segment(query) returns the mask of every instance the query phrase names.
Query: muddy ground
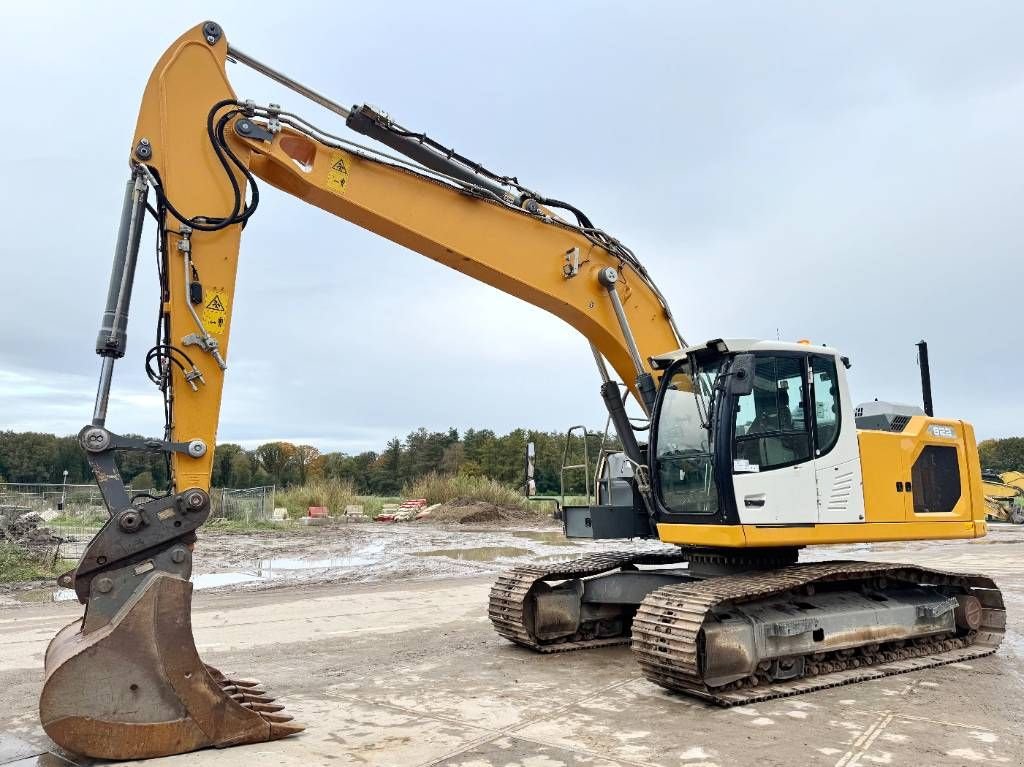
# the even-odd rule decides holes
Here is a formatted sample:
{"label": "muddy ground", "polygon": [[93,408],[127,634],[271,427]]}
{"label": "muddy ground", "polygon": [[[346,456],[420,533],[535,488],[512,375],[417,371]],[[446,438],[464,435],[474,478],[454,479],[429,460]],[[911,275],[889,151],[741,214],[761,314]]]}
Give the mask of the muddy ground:
{"label": "muddy ground", "polygon": [[[367,523],[336,523],[320,527],[296,526],[281,530],[262,530],[242,533],[218,531],[215,526],[201,529],[194,553],[193,583],[198,590],[257,590],[302,584],[394,582],[493,573],[524,561],[569,559],[584,551],[616,549],[616,542],[573,542],[565,539],[555,521],[529,514],[508,530],[502,520],[475,524],[455,522]],[[74,598],[70,589],[54,589],[47,581],[0,586],[0,609],[22,603],[60,601]]]}
{"label": "muddy ground", "polygon": [[[204,589],[196,594],[193,620],[198,648],[208,663],[259,678],[309,729],[290,740],[152,761],[152,765],[302,765],[359,765],[436,767],[704,767],[731,765],[1014,765],[1024,763],[1022,699],[1024,691],[1024,528],[993,525],[990,536],[980,541],[836,547],[815,551],[813,558],[860,558],[918,562],[929,566],[992,574],[1003,588],[1009,615],[1007,636],[996,656],[735,709],[718,709],[666,692],[643,679],[625,646],[538,657],[495,636],[485,614],[492,572],[536,556],[574,556],[595,546],[562,542],[551,528],[508,531],[451,529],[436,526],[367,524],[305,530],[292,535],[208,535],[197,552],[197,577],[226,573],[254,576],[243,583]],[[43,765],[89,764],[68,754],[59,758],[35,719],[43,652],[50,635],[81,612],[77,603],[19,604],[0,611],[0,764]],[[302,567],[286,567],[280,561],[303,560]]]}

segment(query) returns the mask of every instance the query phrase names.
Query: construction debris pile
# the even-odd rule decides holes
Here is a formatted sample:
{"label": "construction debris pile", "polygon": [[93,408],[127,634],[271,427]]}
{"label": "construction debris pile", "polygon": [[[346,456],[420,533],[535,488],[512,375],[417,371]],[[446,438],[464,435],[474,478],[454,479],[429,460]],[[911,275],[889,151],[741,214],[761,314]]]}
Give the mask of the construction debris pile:
{"label": "construction debris pile", "polygon": [[374,518],[376,522],[405,522],[430,518],[434,512],[441,504],[428,505],[426,498],[408,500],[398,504],[385,504],[381,513]]}
{"label": "construction debris pile", "polygon": [[984,471],[982,476],[986,510],[988,519],[992,521],[1009,522],[1015,524],[1024,524],[1024,473],[1015,471],[1005,472],[1001,474],[989,471]]}
{"label": "construction debris pile", "polygon": [[0,543],[9,543],[19,547],[39,551],[48,551],[56,547],[62,542],[62,538],[55,535],[45,526],[43,517],[38,513],[26,507],[21,506],[3,505],[0,509]]}

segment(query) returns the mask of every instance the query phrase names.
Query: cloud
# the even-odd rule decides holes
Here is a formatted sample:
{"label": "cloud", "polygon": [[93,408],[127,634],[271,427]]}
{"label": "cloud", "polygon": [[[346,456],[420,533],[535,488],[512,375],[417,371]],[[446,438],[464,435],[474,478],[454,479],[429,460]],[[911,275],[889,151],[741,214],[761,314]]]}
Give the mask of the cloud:
{"label": "cloud", "polygon": [[[549,195],[571,200],[637,252],[664,291],[689,341],[719,336],[805,337],[837,345],[855,361],[850,380],[856,399],[919,400],[913,342],[930,340],[937,412],[974,422],[981,438],[1024,432],[1020,288],[1023,235],[1017,222],[1024,175],[1017,134],[1024,115],[1024,69],[1017,40],[1024,10],[1012,4],[975,3],[968,14],[956,3],[730,6],[714,3],[376,4],[290,3],[288,14],[272,21],[239,2],[219,4],[219,19],[233,44],[345,103],[366,102]],[[218,439],[246,443],[285,437],[330,449],[367,450],[418,427],[554,428],[605,421],[586,340],[557,319],[265,186],[261,208],[243,234],[230,363]],[[8,121],[0,207],[4,212],[0,314],[0,427],[74,433],[90,417],[98,365],[92,350],[107,283],[132,127],[149,67],[176,35],[203,18],[208,4],[182,2],[145,9],[145,23],[125,22],[140,12],[134,6],[9,4],[0,12],[0,87],[20,117]],[[149,229],[137,278],[127,358],[118,364],[109,425],[116,430],[160,433],[159,397],[141,371],[157,308]],[[334,131],[344,131],[337,118],[235,65],[229,73],[240,95],[293,107]]]}

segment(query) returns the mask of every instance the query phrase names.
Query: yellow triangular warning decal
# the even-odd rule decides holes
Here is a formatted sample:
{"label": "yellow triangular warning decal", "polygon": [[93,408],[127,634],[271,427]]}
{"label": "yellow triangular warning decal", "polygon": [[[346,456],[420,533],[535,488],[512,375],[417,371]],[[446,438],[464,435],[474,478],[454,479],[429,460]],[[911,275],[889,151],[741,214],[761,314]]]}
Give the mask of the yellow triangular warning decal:
{"label": "yellow triangular warning decal", "polygon": [[214,311],[225,312],[226,309],[220,298],[219,294],[214,294],[213,298],[206,306],[206,308]]}

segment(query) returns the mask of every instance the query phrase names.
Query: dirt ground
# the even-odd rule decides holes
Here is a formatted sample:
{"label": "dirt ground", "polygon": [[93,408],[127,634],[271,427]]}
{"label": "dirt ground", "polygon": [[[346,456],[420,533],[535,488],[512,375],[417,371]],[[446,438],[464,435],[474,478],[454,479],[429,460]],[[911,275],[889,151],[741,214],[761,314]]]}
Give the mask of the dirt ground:
{"label": "dirt ground", "polygon": [[[295,535],[207,535],[197,553],[198,577],[228,573],[254,576],[245,582],[197,591],[193,619],[198,648],[209,663],[260,680],[308,729],[298,736],[278,742],[157,760],[146,764],[171,765],[354,765],[436,767],[706,767],[713,765],[959,765],[1024,763],[1020,701],[1024,696],[1024,527],[992,526],[989,538],[971,542],[839,547],[816,551],[814,558],[856,558],[919,562],[931,566],[992,574],[1005,592],[1009,617],[1007,635],[998,653],[988,658],[736,709],[717,709],[665,691],[643,679],[625,646],[540,657],[496,637],[486,617],[487,593],[495,571],[530,558],[576,556],[594,546],[562,542],[552,530],[454,530],[436,526],[356,525],[330,529],[314,528]],[[76,602],[26,604],[10,600],[0,612],[0,765],[90,764],[71,755],[58,756],[36,721],[36,702],[42,679],[42,654],[51,635],[81,613]],[[253,562],[269,562],[288,576],[256,577]],[[329,563],[281,570],[281,559]]]}

